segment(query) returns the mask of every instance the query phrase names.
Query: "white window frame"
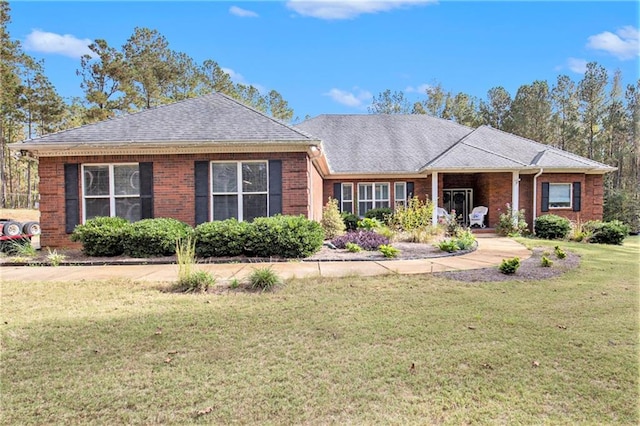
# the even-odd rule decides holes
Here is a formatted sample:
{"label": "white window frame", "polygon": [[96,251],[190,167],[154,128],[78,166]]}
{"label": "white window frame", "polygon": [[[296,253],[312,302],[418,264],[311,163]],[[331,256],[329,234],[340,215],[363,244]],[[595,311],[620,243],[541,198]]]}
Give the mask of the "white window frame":
{"label": "white window frame", "polygon": [[[266,195],[266,214],[269,215],[269,174],[270,176],[269,163],[267,160],[226,160],[221,160],[219,161],[211,161],[209,166],[210,176],[209,183],[210,203],[211,207],[209,221],[218,220],[214,218],[214,196],[219,195],[236,195],[238,202],[237,208],[238,214],[237,221],[244,221],[243,197],[245,194],[256,195]],[[213,164],[229,164],[234,162],[236,165],[236,176],[237,188],[236,192],[213,192]],[[242,186],[243,182],[242,175],[242,164],[259,164],[265,164],[267,173],[266,174],[266,191],[248,192],[243,191]]]}
{"label": "white window frame", "polygon": [[[87,217],[86,199],[109,199],[109,209],[110,217],[116,217],[116,200],[126,198],[141,198],[140,189],[140,182],[138,186],[138,194],[116,195],[114,166],[137,166],[139,175],[139,163],[135,162],[134,163],[128,162],[126,163],[87,163],[81,165],[82,219],[82,224],[86,223]],[[85,178],[85,166],[94,167],[108,167],[109,179],[109,193],[106,195],[86,195]]]}
{"label": "white window frame", "polygon": [[[363,217],[366,212],[362,212],[360,204],[361,202],[372,203],[372,209],[390,206],[390,182],[364,182],[362,183],[358,183],[358,215]],[[372,199],[360,199],[360,187],[370,186],[372,190]],[[386,199],[380,198],[376,198],[376,187],[383,185],[387,187],[387,192],[388,196]],[[380,205],[386,202],[386,206]]]}
{"label": "white window frame", "polygon": [[[341,200],[340,211],[342,212],[349,211],[345,207],[346,202],[351,204],[350,214],[355,212],[354,188],[354,184],[351,182],[346,182],[341,184]],[[350,198],[347,200],[345,200],[345,194],[348,194]]]}
{"label": "white window frame", "polygon": [[[571,209],[573,206],[573,185],[570,183],[549,183],[549,209]],[[569,204],[565,206],[553,206],[554,203],[551,197],[552,195],[552,187],[556,187],[561,186],[569,186]]]}
{"label": "white window frame", "polygon": [[[401,182],[395,182],[394,185],[394,208],[396,208],[400,206],[406,207],[407,203],[407,183],[403,181]],[[402,185],[401,197],[398,197],[397,185]]]}

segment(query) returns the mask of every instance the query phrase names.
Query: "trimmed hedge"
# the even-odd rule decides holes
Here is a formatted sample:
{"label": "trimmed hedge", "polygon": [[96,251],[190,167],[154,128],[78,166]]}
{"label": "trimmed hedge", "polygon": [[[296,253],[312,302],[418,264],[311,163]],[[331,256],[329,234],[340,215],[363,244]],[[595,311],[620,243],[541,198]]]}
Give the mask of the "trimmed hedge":
{"label": "trimmed hedge", "polygon": [[332,240],[332,242],[337,248],[342,249],[346,248],[346,243],[351,243],[356,244],[365,250],[372,251],[378,250],[381,245],[389,245],[389,239],[373,231],[365,230],[358,230],[349,232]]}
{"label": "trimmed hedge", "polygon": [[583,225],[583,229],[591,234],[588,240],[591,243],[621,245],[624,239],[629,233],[629,227],[621,221],[615,220],[610,222],[592,221],[587,222]]}
{"label": "trimmed hedge", "polygon": [[237,256],[243,254],[247,240],[250,224],[246,222],[239,222],[235,219],[228,219],[228,220],[203,223],[199,225],[195,228],[195,233],[196,255],[199,257],[228,257]]}
{"label": "trimmed hedge", "polygon": [[316,253],[322,246],[324,238],[324,232],[320,224],[301,215],[297,216],[276,215],[272,217],[261,217],[255,219],[249,226],[245,249],[245,254],[249,256],[264,257],[277,256],[287,258],[304,258]]}
{"label": "trimmed hedge", "polygon": [[534,228],[536,236],[540,238],[553,240],[556,239],[566,239],[571,229],[571,225],[569,219],[552,214],[547,214],[537,218],[535,222]]}
{"label": "trimmed hedge", "polygon": [[97,217],[92,219],[87,220],[85,224],[77,225],[71,235],[71,240],[77,242],[81,242],[83,246],[83,253],[89,256],[93,256],[97,257],[104,256],[116,256],[124,254],[124,236],[128,231],[130,224],[126,219],[118,217]]}
{"label": "trimmed hedge", "polygon": [[358,227],[358,225],[359,219],[357,215],[350,213],[346,213],[344,212],[340,214],[345,225],[346,231],[355,231]]}
{"label": "trimmed hedge", "polygon": [[176,251],[176,243],[178,239],[182,239],[192,235],[193,229],[188,225],[182,222],[172,218],[157,218],[153,219],[144,219],[131,224],[125,235],[124,244],[125,254],[134,257],[141,258],[159,256],[167,256],[174,255]]}

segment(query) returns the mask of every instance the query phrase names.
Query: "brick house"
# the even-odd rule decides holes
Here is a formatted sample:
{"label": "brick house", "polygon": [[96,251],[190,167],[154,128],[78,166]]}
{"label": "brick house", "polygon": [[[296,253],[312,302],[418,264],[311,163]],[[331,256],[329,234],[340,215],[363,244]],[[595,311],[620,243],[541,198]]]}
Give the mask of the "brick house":
{"label": "brick house", "polygon": [[465,219],[473,206],[483,205],[489,208],[485,221],[492,228],[507,203],[525,210],[529,224],[539,215],[549,211],[576,220],[602,219],[603,175],[614,168],[485,126],[475,129],[424,115],[321,115],[293,127],[286,125],[221,94],[215,93],[32,139],[10,147],[39,159],[42,246],[70,246],[69,235],[76,225],[96,216],[122,216],[132,221],[155,217],[173,217],[191,225],[233,217],[244,220],[281,213],[320,219],[323,206],[330,196],[338,199],[341,210],[361,215],[374,207],[395,207],[413,196],[428,197],[447,210],[455,209]]}

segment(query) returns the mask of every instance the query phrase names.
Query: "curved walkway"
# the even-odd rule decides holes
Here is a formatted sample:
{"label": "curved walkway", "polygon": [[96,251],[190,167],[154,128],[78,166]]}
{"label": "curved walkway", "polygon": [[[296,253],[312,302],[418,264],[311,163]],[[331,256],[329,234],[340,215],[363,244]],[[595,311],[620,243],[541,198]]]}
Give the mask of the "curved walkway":
{"label": "curved walkway", "polygon": [[[478,241],[478,249],[466,255],[410,260],[360,261],[356,262],[338,261],[260,263],[256,264],[247,263],[227,264],[201,264],[198,268],[210,272],[219,279],[226,280],[236,278],[241,280],[250,274],[256,266],[264,267],[269,266],[283,278],[298,278],[318,276],[329,277],[356,276],[370,276],[390,274],[417,274],[496,267],[503,259],[517,256],[522,260],[529,258],[532,253],[520,244],[510,239],[493,235],[481,234],[476,236]],[[177,265],[127,265],[36,267],[28,266],[0,267],[0,278],[4,281],[32,282],[37,281],[75,281],[86,280],[127,279],[137,281],[168,282],[177,280]]]}

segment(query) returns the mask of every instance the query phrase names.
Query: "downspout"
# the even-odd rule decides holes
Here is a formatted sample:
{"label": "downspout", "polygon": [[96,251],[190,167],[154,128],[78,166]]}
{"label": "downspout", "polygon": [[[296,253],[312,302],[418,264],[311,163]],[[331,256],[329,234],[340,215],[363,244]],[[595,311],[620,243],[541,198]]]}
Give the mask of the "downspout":
{"label": "downspout", "polygon": [[533,232],[535,233],[535,223],[537,215],[537,179],[543,172],[543,168],[540,168],[540,170],[538,173],[534,175],[533,180],[533,220],[532,218],[533,223],[532,224],[531,223]]}

